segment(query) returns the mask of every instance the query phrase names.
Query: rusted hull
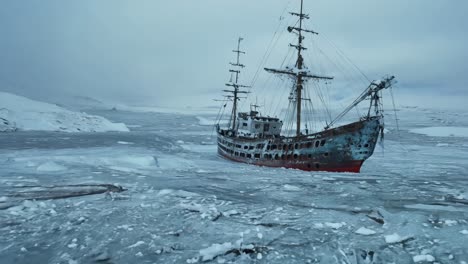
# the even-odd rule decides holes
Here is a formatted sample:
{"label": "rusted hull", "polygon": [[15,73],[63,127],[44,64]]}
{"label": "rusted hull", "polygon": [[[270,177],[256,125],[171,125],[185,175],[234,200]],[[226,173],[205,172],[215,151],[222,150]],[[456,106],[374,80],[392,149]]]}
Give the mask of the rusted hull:
{"label": "rusted hull", "polygon": [[380,132],[380,122],[378,117],[374,117],[369,119],[313,134],[299,137],[264,138],[243,138],[224,135],[224,133],[218,133],[218,153],[223,157],[233,161],[268,167],[280,167],[297,169],[309,171],[352,172],[358,173],[364,161],[372,155]]}

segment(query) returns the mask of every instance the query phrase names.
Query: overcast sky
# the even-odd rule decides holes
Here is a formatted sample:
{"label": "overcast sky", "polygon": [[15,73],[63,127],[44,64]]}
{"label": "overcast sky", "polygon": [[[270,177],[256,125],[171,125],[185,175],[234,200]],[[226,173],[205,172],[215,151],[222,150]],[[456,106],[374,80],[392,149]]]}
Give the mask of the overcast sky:
{"label": "overcast sky", "polygon": [[[86,0],[74,1],[52,0],[3,0],[0,4],[0,90],[38,98],[48,99],[68,95],[80,95],[129,104],[142,105],[181,105],[194,103],[201,98],[213,98],[229,79],[228,64],[234,58],[231,52],[239,35],[244,37],[243,46],[247,53],[243,60],[248,65],[242,78],[249,84],[279,23],[290,19],[279,20],[284,11],[297,11],[299,0],[190,0],[174,1],[152,0]],[[305,0],[305,10],[311,18],[308,24],[338,46],[369,78],[374,79],[388,73],[398,76],[400,93],[428,95],[448,94],[468,97],[468,15],[468,1],[462,0],[381,0]],[[272,64],[281,60],[288,48],[280,42],[269,60]]]}

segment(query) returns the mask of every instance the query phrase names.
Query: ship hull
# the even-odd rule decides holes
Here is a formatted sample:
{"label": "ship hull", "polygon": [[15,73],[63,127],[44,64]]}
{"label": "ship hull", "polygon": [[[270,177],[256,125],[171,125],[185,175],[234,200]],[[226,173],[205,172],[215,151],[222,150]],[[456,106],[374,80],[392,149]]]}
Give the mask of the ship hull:
{"label": "ship hull", "polygon": [[359,173],[363,162],[372,155],[381,129],[379,117],[374,117],[364,120],[312,134],[295,137],[248,138],[238,137],[229,134],[222,130],[218,131],[218,154],[223,157],[232,161],[270,167],[280,167],[312,171],[349,172]]}

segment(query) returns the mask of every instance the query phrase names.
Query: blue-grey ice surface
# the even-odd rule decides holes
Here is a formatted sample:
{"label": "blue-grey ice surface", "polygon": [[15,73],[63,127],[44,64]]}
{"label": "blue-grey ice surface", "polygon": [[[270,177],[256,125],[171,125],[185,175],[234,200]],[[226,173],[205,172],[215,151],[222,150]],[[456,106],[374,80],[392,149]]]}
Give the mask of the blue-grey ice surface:
{"label": "blue-grey ice surface", "polygon": [[[313,172],[259,167],[227,161],[217,156],[215,141],[209,121],[215,116],[206,114],[139,113],[115,111],[97,111],[93,113],[128,125],[132,132],[80,133],[36,132],[0,133],[0,208],[10,208],[0,210],[0,263],[275,263],[468,263],[468,137],[450,135],[434,137],[409,132],[410,129],[445,126],[468,127],[468,113],[460,111],[440,111],[416,108],[406,108],[399,112],[400,132],[391,126],[385,136],[384,147],[378,146],[375,153],[364,165],[361,174]],[[101,183],[120,185],[129,190],[119,193],[108,193],[53,200],[31,200],[53,194],[54,186]],[[77,187],[61,187],[60,192],[74,192]]]}

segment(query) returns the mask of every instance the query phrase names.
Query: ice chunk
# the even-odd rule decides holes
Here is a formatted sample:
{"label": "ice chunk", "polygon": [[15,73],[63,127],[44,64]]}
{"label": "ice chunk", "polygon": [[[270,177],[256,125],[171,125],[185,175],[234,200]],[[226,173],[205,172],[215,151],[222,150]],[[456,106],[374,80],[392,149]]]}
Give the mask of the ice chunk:
{"label": "ice chunk", "polygon": [[387,235],[385,237],[385,242],[390,244],[399,243],[405,241],[406,241],[410,238],[408,237],[403,237],[397,234],[398,233],[393,233],[395,234]]}
{"label": "ice chunk", "polygon": [[434,262],[435,260],[435,259],[432,255],[426,254],[424,255],[417,255],[413,257],[413,260],[415,263],[420,262]]}
{"label": "ice chunk", "polygon": [[199,250],[199,253],[201,257],[202,261],[206,261],[214,259],[217,256],[224,253],[233,248],[233,244],[229,242],[226,242],[222,244],[214,244],[211,246],[207,248]]}
{"label": "ice chunk", "polygon": [[143,241],[139,241],[134,244],[127,247],[129,248],[134,248],[144,244],[146,243]]}
{"label": "ice chunk", "polygon": [[466,235],[468,235],[468,230],[461,230],[460,233]]}
{"label": "ice chunk", "polygon": [[372,235],[376,233],[376,231],[363,227],[360,227],[359,229],[355,231],[355,233],[363,235]]}
{"label": "ice chunk", "polygon": [[458,222],[455,220],[446,220],[444,221],[445,225],[450,226],[457,225]]}
{"label": "ice chunk", "polygon": [[338,229],[344,226],[345,225],[347,224],[343,222],[339,223],[332,223],[328,222],[323,224],[325,224],[325,226],[335,229]]}

